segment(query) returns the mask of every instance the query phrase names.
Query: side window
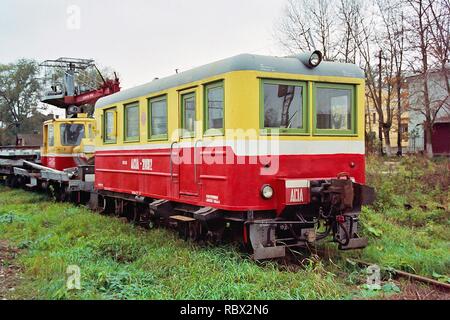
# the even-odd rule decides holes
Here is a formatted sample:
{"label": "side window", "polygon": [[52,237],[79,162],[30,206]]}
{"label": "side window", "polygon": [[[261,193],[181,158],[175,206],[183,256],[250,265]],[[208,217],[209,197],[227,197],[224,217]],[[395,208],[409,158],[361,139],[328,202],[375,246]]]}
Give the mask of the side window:
{"label": "side window", "polygon": [[168,97],[164,96],[153,98],[148,100],[148,107],[149,123],[148,130],[149,128],[148,137],[150,139],[163,139],[167,138],[168,131],[167,126],[168,126],[167,115],[167,98]]}
{"label": "side window", "polygon": [[305,133],[308,131],[307,120],[307,87],[306,83],[289,81],[283,81],[263,80],[261,89],[262,111],[262,127],[268,132],[275,132],[274,128],[281,133]]}
{"label": "side window", "polygon": [[54,128],[53,124],[49,124],[48,127],[47,140],[48,146],[54,146]]}
{"label": "side window", "polygon": [[124,114],[125,114],[124,118],[125,126],[125,141],[135,141],[139,140],[139,104],[137,103],[133,103],[124,106]]}
{"label": "side window", "polygon": [[117,116],[116,108],[111,108],[113,109],[108,109],[104,111],[104,117],[103,121],[104,131],[104,142],[109,143],[114,143],[116,142],[117,132],[117,125],[116,127],[117,119],[116,120]]}
{"label": "side window", "polygon": [[224,127],[224,88],[223,81],[218,82],[210,84],[205,86],[205,104],[206,108],[205,113],[205,130],[211,129],[215,129],[223,131]]}
{"label": "side window", "polygon": [[184,130],[183,137],[191,137],[195,135],[195,131],[196,109],[196,104],[195,93],[189,93],[181,95],[181,109],[182,113],[181,126]]}
{"label": "side window", "polygon": [[355,117],[354,94],[354,87],[350,85],[335,85],[315,84],[315,133],[334,134],[351,134],[355,132],[354,117]]}

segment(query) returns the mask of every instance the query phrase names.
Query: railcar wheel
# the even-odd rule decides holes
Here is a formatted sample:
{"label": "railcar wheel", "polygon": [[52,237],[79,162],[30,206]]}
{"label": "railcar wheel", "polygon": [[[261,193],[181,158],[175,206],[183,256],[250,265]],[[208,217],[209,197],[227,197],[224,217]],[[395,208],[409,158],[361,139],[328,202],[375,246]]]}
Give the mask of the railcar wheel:
{"label": "railcar wheel", "polygon": [[99,210],[100,214],[104,215],[108,215],[114,212],[115,210],[115,200],[105,196],[100,196],[102,205],[100,207],[99,205]]}
{"label": "railcar wheel", "polygon": [[51,183],[49,183],[47,189],[47,194],[50,199],[54,201],[58,201],[58,197],[57,197],[59,190],[59,189],[58,185]]}
{"label": "railcar wheel", "polygon": [[69,194],[66,186],[65,185],[61,185],[58,191],[59,191],[57,195],[59,203],[60,202],[65,202],[69,200],[70,194]]}
{"label": "railcar wheel", "polygon": [[194,221],[187,224],[188,226],[188,235],[189,239],[193,241],[197,241],[200,240],[202,232],[202,226],[200,222],[198,221]]}
{"label": "railcar wheel", "polygon": [[12,180],[13,176],[12,175],[8,175],[6,179],[6,186],[12,188]]}
{"label": "railcar wheel", "polygon": [[161,227],[161,219],[158,217],[150,217],[148,224],[149,229],[157,229]]}
{"label": "railcar wheel", "polygon": [[141,211],[138,204],[130,204],[131,208],[130,208],[128,213],[127,216],[128,221],[134,225],[139,225],[141,220]]}
{"label": "railcar wheel", "polygon": [[19,181],[17,176],[13,175],[11,175],[10,178],[9,183],[8,183],[10,188],[17,188],[19,185]]}

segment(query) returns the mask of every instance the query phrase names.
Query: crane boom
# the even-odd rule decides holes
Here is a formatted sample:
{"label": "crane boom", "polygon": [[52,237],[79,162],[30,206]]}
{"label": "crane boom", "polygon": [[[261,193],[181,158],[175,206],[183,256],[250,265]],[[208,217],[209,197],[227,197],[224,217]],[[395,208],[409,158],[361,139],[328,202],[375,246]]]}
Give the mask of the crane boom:
{"label": "crane boom", "polygon": [[[93,59],[83,59],[63,57],[55,60],[47,60],[41,63],[40,67],[45,69],[44,84],[48,90],[47,82],[50,82],[50,90],[43,93],[42,102],[61,108],[65,109],[67,117],[75,117],[78,113],[82,112],[82,106],[90,104],[93,105],[100,98],[120,91],[120,82],[115,73],[114,79],[105,79],[96,66]],[[101,81],[98,81],[98,75]]]}

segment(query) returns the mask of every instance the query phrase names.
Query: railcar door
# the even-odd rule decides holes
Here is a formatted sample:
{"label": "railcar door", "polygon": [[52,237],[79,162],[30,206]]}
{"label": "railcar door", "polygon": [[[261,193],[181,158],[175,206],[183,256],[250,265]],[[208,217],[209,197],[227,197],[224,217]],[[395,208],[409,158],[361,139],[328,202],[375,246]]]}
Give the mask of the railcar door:
{"label": "railcar door", "polygon": [[196,162],[197,152],[195,151],[197,143],[196,136],[197,105],[196,92],[192,91],[187,93],[182,93],[180,99],[181,106],[180,111],[181,129],[181,138],[179,150],[179,194],[181,198],[197,200],[199,196],[199,184],[198,180],[199,174],[199,166]]}

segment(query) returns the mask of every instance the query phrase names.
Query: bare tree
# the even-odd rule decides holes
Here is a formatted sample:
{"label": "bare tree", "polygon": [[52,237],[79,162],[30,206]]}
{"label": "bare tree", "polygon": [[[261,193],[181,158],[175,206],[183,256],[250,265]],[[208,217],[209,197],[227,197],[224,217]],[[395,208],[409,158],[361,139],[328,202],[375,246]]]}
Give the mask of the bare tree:
{"label": "bare tree", "polygon": [[[378,136],[383,154],[383,142],[388,155],[392,154],[390,135],[396,117],[398,155],[402,154],[402,115],[408,106],[405,87],[405,74],[407,70],[423,77],[423,84],[420,91],[423,97],[420,106],[416,110],[425,116],[424,128],[426,135],[426,149],[428,155],[432,156],[431,131],[439,111],[448,107],[450,91],[449,75],[450,29],[450,0],[374,0],[370,1],[360,0],[320,0],[316,1],[300,0],[288,0],[284,17],[279,24],[277,37],[283,46],[292,53],[316,49],[322,50],[326,59],[359,64],[366,72],[366,96],[373,105],[378,115]],[[431,97],[428,78],[431,70],[437,68],[443,72],[447,96],[436,101]]]}
{"label": "bare tree", "polygon": [[343,62],[348,63],[356,63],[358,54],[357,46],[352,35],[353,33],[358,34],[359,32],[359,15],[363,11],[361,10],[362,4],[360,0],[340,0],[339,7],[338,6],[339,18],[340,24],[344,26],[342,32],[342,41],[340,41],[340,47],[339,56]]}
{"label": "bare tree", "polygon": [[429,8],[430,10],[426,12],[427,22],[431,26],[429,27],[431,41],[430,48],[430,53],[436,62],[438,68],[440,68],[445,81],[445,88],[447,91],[447,96],[450,96],[450,85],[448,73],[448,68],[450,52],[450,0],[439,0],[435,3],[431,3]]}
{"label": "bare tree", "polygon": [[339,53],[336,49],[337,40],[334,34],[336,32],[338,23],[335,18],[336,12],[335,6],[333,0],[319,0],[315,1],[303,0],[288,0],[283,18],[277,27],[277,36],[279,41],[286,49],[292,53],[307,51],[311,51],[315,49],[321,50],[326,60],[335,60]]}
{"label": "bare tree", "polygon": [[[404,79],[403,75],[404,69],[405,30],[405,21],[402,9],[403,2],[400,0],[391,1],[387,0],[376,0],[379,11],[379,13],[383,21],[384,28],[383,39],[385,50],[389,57],[389,71],[386,78],[387,84],[387,94],[386,111],[388,120],[387,123],[391,128],[393,118],[397,117],[397,155],[402,155],[402,136],[401,127],[402,129],[401,118],[405,109],[403,105],[404,96],[402,94]],[[397,103],[397,110],[394,110],[394,106],[391,107],[391,98],[394,95],[393,90],[395,91]]]}
{"label": "bare tree", "polygon": [[[393,116],[391,100],[392,100],[392,88],[393,60],[385,46],[382,42],[384,38],[384,33],[376,28],[376,22],[377,16],[374,15],[370,16],[365,13],[366,9],[362,7],[356,7],[353,13],[357,20],[357,28],[349,28],[349,31],[358,51],[361,66],[366,71],[366,91],[378,115],[378,135],[380,142],[381,153],[383,153],[383,135],[384,137],[387,155],[391,155],[390,134]],[[347,11],[343,11],[344,22],[351,20]],[[382,94],[384,89],[387,94]],[[376,58],[376,63],[373,59]]]}
{"label": "bare tree", "polygon": [[[328,0],[311,1],[305,0],[288,0],[285,15],[278,28],[278,37],[283,46],[291,52],[295,52],[315,49],[321,49],[327,60],[337,60],[349,63],[358,63],[366,72],[367,93],[377,112],[379,120],[379,138],[381,142],[385,139],[386,152],[391,155],[390,133],[394,114],[392,104],[394,70],[395,62],[393,58],[394,51],[388,43],[383,43],[386,31],[382,33],[376,27],[376,18],[373,13],[377,8],[362,0],[340,0],[336,7],[336,1]],[[318,44],[318,48],[314,48],[314,43]],[[375,63],[374,58],[378,58]],[[383,143],[381,147],[383,153]]]}
{"label": "bare tree", "polygon": [[441,110],[448,107],[448,103],[449,95],[437,101],[433,101],[430,92],[430,74],[435,66],[442,68],[446,80],[447,94],[449,89],[448,80],[448,74],[446,69],[446,65],[448,61],[448,28],[449,24],[448,19],[448,2],[444,1],[430,0],[406,0],[408,12],[408,38],[410,47],[411,57],[408,62],[411,69],[417,75],[421,88],[416,94],[417,105],[409,107],[424,116],[425,120],[423,125],[425,134],[425,143],[426,153],[429,158],[433,157],[432,142],[432,132],[434,124]]}

